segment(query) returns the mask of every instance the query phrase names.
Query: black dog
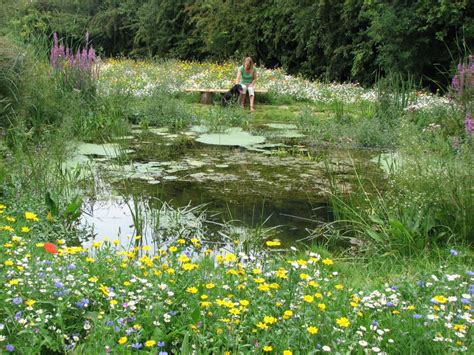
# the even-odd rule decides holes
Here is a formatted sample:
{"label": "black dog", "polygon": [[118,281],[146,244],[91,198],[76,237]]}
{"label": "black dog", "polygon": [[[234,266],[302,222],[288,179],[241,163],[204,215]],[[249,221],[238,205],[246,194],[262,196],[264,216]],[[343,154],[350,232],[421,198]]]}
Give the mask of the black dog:
{"label": "black dog", "polygon": [[235,84],[229,91],[224,94],[221,100],[221,105],[224,107],[232,103],[236,103],[242,89],[242,86],[239,84]]}

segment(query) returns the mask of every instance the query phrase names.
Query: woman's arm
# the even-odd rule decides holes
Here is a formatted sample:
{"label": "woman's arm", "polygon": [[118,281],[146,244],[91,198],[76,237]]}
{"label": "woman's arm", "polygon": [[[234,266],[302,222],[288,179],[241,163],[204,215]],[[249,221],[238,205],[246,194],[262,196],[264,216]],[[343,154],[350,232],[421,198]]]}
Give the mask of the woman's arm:
{"label": "woman's arm", "polygon": [[241,78],[241,71],[238,69],[237,77],[235,83],[236,84],[240,84]]}
{"label": "woman's arm", "polygon": [[253,79],[251,85],[254,86],[255,86],[255,85],[257,78],[256,70],[254,68],[253,73]]}

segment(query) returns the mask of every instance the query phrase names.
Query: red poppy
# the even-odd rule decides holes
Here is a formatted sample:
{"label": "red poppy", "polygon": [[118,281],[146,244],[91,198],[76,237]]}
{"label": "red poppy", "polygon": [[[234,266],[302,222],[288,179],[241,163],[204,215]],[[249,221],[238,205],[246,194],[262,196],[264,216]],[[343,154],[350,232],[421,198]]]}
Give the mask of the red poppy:
{"label": "red poppy", "polygon": [[44,249],[48,252],[54,254],[56,254],[58,251],[57,246],[52,243],[48,242],[44,244]]}

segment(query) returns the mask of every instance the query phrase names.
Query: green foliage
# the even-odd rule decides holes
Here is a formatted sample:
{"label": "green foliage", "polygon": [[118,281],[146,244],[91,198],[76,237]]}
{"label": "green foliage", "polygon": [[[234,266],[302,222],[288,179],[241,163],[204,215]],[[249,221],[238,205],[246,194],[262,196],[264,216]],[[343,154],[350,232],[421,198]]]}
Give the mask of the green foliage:
{"label": "green foliage", "polygon": [[191,0],[168,1],[138,0],[114,1],[41,0],[7,6],[8,13],[13,8],[18,9],[9,26],[25,40],[39,36],[50,39],[55,31],[73,47],[80,43],[86,30],[90,32],[93,46],[106,55],[151,56],[191,59],[211,59],[220,60],[251,55],[260,63],[268,67],[282,67],[291,74],[298,73],[310,78],[343,81],[358,81],[368,85],[376,80],[376,73],[410,74],[418,80],[423,79],[425,84],[442,83],[445,87],[449,82],[448,69],[468,52],[474,41],[474,9],[468,0],[458,1],[443,1],[425,0],[413,2],[399,1],[387,2],[378,0],[370,1],[357,0],[317,1],[278,0],[270,1],[247,0],[243,1]]}

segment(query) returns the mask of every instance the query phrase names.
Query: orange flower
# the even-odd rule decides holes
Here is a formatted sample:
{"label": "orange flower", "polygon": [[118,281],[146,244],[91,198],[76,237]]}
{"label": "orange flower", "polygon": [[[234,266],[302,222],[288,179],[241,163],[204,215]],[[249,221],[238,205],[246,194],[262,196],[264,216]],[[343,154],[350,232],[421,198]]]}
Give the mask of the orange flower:
{"label": "orange flower", "polygon": [[44,244],[44,249],[48,252],[54,254],[56,254],[58,252],[57,247],[52,243],[48,242]]}

